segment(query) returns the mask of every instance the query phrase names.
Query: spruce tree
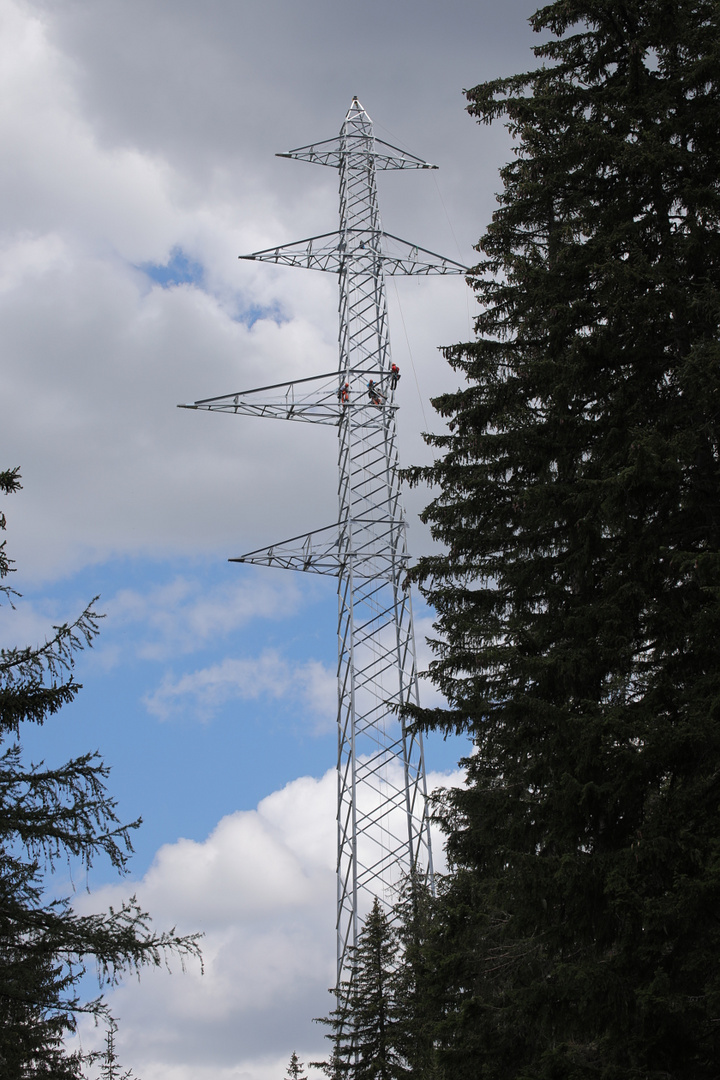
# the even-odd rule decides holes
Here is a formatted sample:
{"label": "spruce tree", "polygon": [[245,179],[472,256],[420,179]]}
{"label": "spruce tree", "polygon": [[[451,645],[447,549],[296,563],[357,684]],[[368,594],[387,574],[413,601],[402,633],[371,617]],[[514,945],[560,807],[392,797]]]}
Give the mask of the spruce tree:
{"label": "spruce tree", "polygon": [[293,1050],[286,1072],[286,1076],[291,1080],[307,1080],[307,1077],[302,1075],[304,1067],[303,1063],[299,1061],[297,1053]]}
{"label": "spruce tree", "polygon": [[[20,739],[24,723],[42,724],[74,700],[81,687],[72,676],[76,650],[91,644],[98,631],[98,618],[91,605],[73,622],[56,627],[53,636],[38,648],[0,649],[0,1076],[5,1080],[71,1080],[82,1075],[83,1061],[63,1048],[64,1037],[74,1031],[79,1014],[90,1014],[111,1025],[105,1070],[120,1075],[114,1052],[114,1024],[101,994],[90,1002],[81,996],[79,984],[87,961],[92,961],[103,986],[116,981],[124,971],[162,964],[169,954],[198,955],[197,936],[180,937],[173,931],[157,934],[133,897],[105,914],[78,915],[67,898],[57,898],[45,879],[60,861],[90,869],[95,859],[102,856],[119,871],[124,871],[131,848],[130,833],[140,822],[124,825],[117,816],[116,805],[105,787],[109,771],[96,752],[85,754],[55,768],[25,761]],[[17,469],[0,473],[0,490],[9,494],[20,487]],[[0,546],[0,579],[5,579],[12,570],[3,542]],[[11,603],[14,592],[6,582],[0,585],[0,593]],[[5,528],[5,517],[0,513],[0,528]]]}
{"label": "spruce tree", "polygon": [[116,1051],[115,1040],[117,1029],[117,1023],[111,1020],[107,1027],[106,1036],[106,1050],[97,1058],[100,1064],[99,1075],[99,1080],[137,1080],[131,1070],[122,1070],[119,1065]]}
{"label": "spruce tree", "polygon": [[319,1020],[331,1029],[326,1037],[332,1041],[333,1051],[329,1061],[310,1063],[321,1068],[334,1080],[403,1080],[411,1074],[402,1055],[404,1035],[396,1004],[396,971],[399,960],[397,935],[379,901],[376,897],[351,956],[352,979],[340,988],[337,1007],[330,1016]]}
{"label": "spruce tree", "polygon": [[448,1078],[715,1078],[720,1054],[720,191],[720,6],[716,0],[557,0],[530,20],[549,39],[535,51],[545,63],[529,73],[484,83],[468,92],[469,110],[482,124],[504,117],[515,140],[515,157],[503,170],[499,207],[479,246],[482,258],[472,278],[480,305],[476,340],[445,350],[467,385],[434,403],[450,430],[429,440],[441,453],[433,467],[410,472],[440,487],[424,515],[445,552],[421,559],[415,575],[438,615],[432,676],[450,707],[416,714],[421,728],[469,732],[476,750],[467,760],[468,788],[447,793],[443,811],[453,869],[440,908],[435,978],[446,997],[441,1055]]}

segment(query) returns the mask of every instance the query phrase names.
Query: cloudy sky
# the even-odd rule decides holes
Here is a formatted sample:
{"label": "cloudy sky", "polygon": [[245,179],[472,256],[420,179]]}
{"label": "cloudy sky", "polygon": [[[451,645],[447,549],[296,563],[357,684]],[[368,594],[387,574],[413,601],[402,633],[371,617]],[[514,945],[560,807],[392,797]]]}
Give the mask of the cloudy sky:
{"label": "cloudy sky", "polygon": [[[493,210],[498,168],[511,152],[505,131],[478,127],[464,112],[463,87],[532,65],[528,0],[354,0],[0,0],[0,122],[2,141],[0,271],[2,467],[21,465],[24,490],[6,501],[9,549],[17,564],[18,609],[0,611],[2,643],[34,642],[97,594],[106,617],[98,644],[78,662],[82,697],[28,743],[34,757],[53,761],[97,747],[113,769],[111,786],[126,820],[143,815],[130,881],[118,882],[100,865],[79,904],[95,906],[136,890],[160,924],[205,930],[206,974],[161,973],[113,991],[122,1061],[145,1080],[280,1080],[292,1049],[305,1061],[322,1051],[322,1035],[310,1018],[326,1011],[333,966],[335,602],[333,581],[227,563],[227,558],[334,520],[336,449],[331,429],[177,410],[181,402],[333,369],[336,357],[336,279],[328,275],[238,262],[238,254],[332,230],[337,218],[337,175],[331,170],[276,158],[275,152],[336,134],[354,93],[372,115],[379,136],[441,166],[438,172],[381,174],[381,209],[387,230],[466,263]],[[394,355],[403,372],[399,441],[405,463],[428,460],[419,432],[437,426],[427,399],[455,382],[436,349],[469,336],[474,303],[462,279],[390,279],[388,290]],[[431,740],[426,755],[435,781],[454,767],[461,747]],[[407,497],[412,552],[430,543],[415,518],[425,496],[414,492]],[[432,614],[417,603],[419,647],[425,661]]]}

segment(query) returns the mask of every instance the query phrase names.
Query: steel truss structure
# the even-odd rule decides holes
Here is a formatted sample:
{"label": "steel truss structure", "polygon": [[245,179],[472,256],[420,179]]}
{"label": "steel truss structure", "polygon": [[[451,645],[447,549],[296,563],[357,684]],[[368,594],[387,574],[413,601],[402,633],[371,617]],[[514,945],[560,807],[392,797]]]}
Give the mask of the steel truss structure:
{"label": "steel truss structure", "polygon": [[240,258],[334,272],[339,276],[339,367],[335,372],[194,402],[183,407],[330,425],[339,431],[339,522],[231,560],[338,576],[338,645],[337,986],[350,978],[351,949],[357,942],[359,922],[374,895],[392,903],[405,876],[412,871],[432,880],[432,856],[427,813],[424,757],[421,737],[404,726],[402,706],[418,701],[417,670],[410,592],[404,581],[407,571],[406,524],[401,499],[396,436],[396,371],[391,362],[384,274],[465,274],[466,267],[381,231],[375,172],[380,169],[431,169],[436,167],[374,137],[372,121],[354,97],[338,137],[277,155],[338,168],[340,185],[340,230],[248,255]]}

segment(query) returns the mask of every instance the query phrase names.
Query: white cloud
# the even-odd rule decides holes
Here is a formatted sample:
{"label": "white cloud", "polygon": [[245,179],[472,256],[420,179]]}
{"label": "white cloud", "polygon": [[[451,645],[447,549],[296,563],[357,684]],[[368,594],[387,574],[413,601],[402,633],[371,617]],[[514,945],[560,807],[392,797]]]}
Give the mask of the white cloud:
{"label": "white cloud", "polygon": [[[332,295],[331,282],[294,275],[280,283],[277,273],[238,272],[237,252],[243,250],[242,223],[254,220],[257,209],[235,202],[232,209],[187,190],[182,176],[161,158],[130,146],[103,146],[79,109],[75,87],[77,70],[50,40],[45,23],[19,3],[0,2],[0,69],[4,70],[0,131],[12,169],[0,174],[0,318],[4,340],[3,451],[22,464],[25,490],[13,499],[11,525],[16,550],[22,550],[24,574],[55,573],[116,554],[156,551],[161,547],[196,553],[202,549],[235,554],[297,529],[304,488],[299,475],[323,476],[316,454],[328,433],[288,431],[289,425],[243,424],[176,411],[175,402],[227,391],[295,373],[304,374],[331,363],[335,351],[332,313],[326,329],[317,315]],[[152,285],[132,264],[163,262],[177,245],[208,264],[205,291],[187,284],[167,289]],[[251,329],[233,318],[237,309],[267,307],[286,310],[292,321],[259,320]],[[330,479],[325,512],[331,517],[333,485]],[[322,510],[323,498],[313,500],[312,514]],[[228,215],[241,225],[228,233]],[[291,483],[282,484],[282,460]]]}
{"label": "white cloud", "polygon": [[[237,253],[333,228],[336,217],[335,179],[328,171],[275,160],[271,150],[337,131],[352,90],[341,92],[329,117],[287,113],[285,86],[301,101],[295,77],[265,70],[234,4],[220,3],[215,24],[187,4],[174,5],[172,19],[150,8],[106,0],[97,6],[0,0],[0,137],[6,150],[0,176],[0,324],[4,336],[3,451],[23,468],[26,489],[12,501],[12,542],[22,554],[25,576],[53,576],[118,554],[205,553],[232,555],[328,523],[336,516],[336,448],[332,432],[296,425],[176,412],[175,403],[332,368],[336,358],[336,278],[237,261]],[[451,279],[398,284],[423,397],[454,378],[437,358],[436,345],[467,333],[465,285]],[[287,4],[246,17],[255,34],[271,33],[275,50],[294,52],[298,33],[309,48],[318,48],[317,28],[327,24],[317,4],[298,25]],[[391,290],[397,356],[404,370],[401,434],[404,460],[419,460],[421,409]],[[177,247],[203,265],[204,286],[154,287],[137,265],[164,262]],[[425,175],[401,177],[408,194],[388,180],[385,195],[395,213],[422,206],[434,189]],[[239,310],[282,310],[287,320],[260,319],[251,328],[234,319]],[[440,217],[436,206],[419,241],[442,247],[432,233]],[[246,61],[237,65],[228,43],[234,39]],[[250,85],[262,111],[246,107]],[[231,103],[233,125],[216,119]],[[425,498],[412,494],[411,511]]]}
{"label": "white cloud", "polygon": [[184,675],[176,679],[167,674],[158,689],[143,700],[150,713],[164,719],[174,710],[191,700],[202,718],[207,718],[222,704],[231,699],[255,699],[261,696],[282,697],[289,691],[291,685],[288,664],[272,651],[267,651],[257,658],[249,659],[235,659],[227,658],[220,663]]}
{"label": "white cloud", "polygon": [[30,13],[26,4],[3,1],[0,9],[0,121],[6,153],[0,183],[7,224],[10,211],[14,233],[47,234],[60,226],[64,233],[104,240],[127,258],[149,244],[161,252],[178,230],[178,217],[167,196],[168,170],[162,162],[127,145],[101,149],[82,117],[74,87],[76,67],[51,41],[44,20]]}
{"label": "white cloud", "polygon": [[[304,776],[262,800],[256,810],[236,813],[224,818],[202,844],[184,839],[161,848],[143,881],[104,888],[78,901],[81,910],[98,910],[136,888],[140,903],[151,912],[157,925],[176,925],[181,933],[204,928],[205,976],[192,965],[186,974],[149,971],[111,994],[111,1008],[120,1018],[119,1048],[123,1062],[146,1080],[190,1080],[190,1076],[219,1076],[227,1080],[250,1076],[258,1080],[279,1080],[293,1048],[306,1062],[323,1054],[323,1030],[311,1024],[312,1017],[325,1014],[331,1005],[326,989],[334,982],[335,856],[336,775],[333,769],[318,780]],[[447,776],[429,775],[429,786],[462,782],[458,773]],[[86,1025],[81,1032],[85,1049],[98,1043],[100,1034]],[[436,864],[443,866],[441,840],[435,835]]]}
{"label": "white cloud", "polygon": [[[334,833],[335,777],[329,772],[321,781],[303,777],[263,800],[255,811],[240,812],[223,819],[203,844],[185,840],[163,847],[138,889],[138,896],[159,924],[176,924],[181,931],[204,928],[205,976],[191,968],[186,975],[148,972],[138,984],[131,982],[113,995],[112,1007],[122,1016],[122,1054],[145,1080],[188,1062],[237,1067],[239,1062],[275,1055],[289,1038],[288,1058],[302,1031],[311,1036],[310,1018],[326,1009],[326,990],[333,978]],[[129,890],[125,885],[104,889],[81,901],[87,910],[112,903]],[[84,1032],[85,1045],[96,1037],[90,1030]],[[314,1038],[314,1049],[322,1047],[322,1037]]]}
{"label": "white cloud", "polygon": [[323,734],[332,729],[336,721],[338,697],[337,676],[335,670],[330,670],[320,662],[311,660],[296,669],[295,675],[301,687],[306,710],[314,717],[312,729],[315,734]]}
{"label": "white cloud", "polygon": [[[303,600],[294,575],[245,572],[240,580],[234,569],[229,584],[209,586],[197,577],[177,574],[170,582],[150,585],[146,590],[122,588],[95,606],[103,612],[102,635],[90,662],[110,670],[129,656],[151,661],[162,661],[202,649],[257,620],[283,620],[296,614]],[[74,618],[89,599],[85,596],[59,605],[57,601],[16,598],[14,612],[8,603],[0,618],[0,646],[38,643],[51,634],[53,625]],[[308,679],[314,670],[309,666]]]}
{"label": "white cloud", "polygon": [[190,653],[257,619],[282,619],[296,612],[300,602],[300,594],[293,575],[254,574],[237,581],[208,589],[203,582],[186,575],[178,575],[170,582],[141,591],[136,589],[122,589],[102,605],[108,618],[107,627],[109,631],[131,627],[134,631],[134,647],[138,656],[151,660],[162,660],[179,653]]}
{"label": "white cloud", "polygon": [[220,706],[231,700],[252,700],[262,697],[276,700],[288,697],[303,703],[307,712],[313,716],[313,731],[322,734],[335,719],[337,704],[336,676],[316,660],[293,665],[274,650],[266,650],[260,656],[251,658],[226,658],[221,662],[177,677],[167,674],[158,688],[143,699],[149,713],[166,720],[173,712],[190,708],[203,720],[208,720]]}
{"label": "white cloud", "polygon": [[40,609],[34,605],[15,599],[13,611],[9,603],[3,599],[0,615],[0,647],[6,648],[21,647],[38,644],[51,635],[53,622],[59,622],[49,611]]}

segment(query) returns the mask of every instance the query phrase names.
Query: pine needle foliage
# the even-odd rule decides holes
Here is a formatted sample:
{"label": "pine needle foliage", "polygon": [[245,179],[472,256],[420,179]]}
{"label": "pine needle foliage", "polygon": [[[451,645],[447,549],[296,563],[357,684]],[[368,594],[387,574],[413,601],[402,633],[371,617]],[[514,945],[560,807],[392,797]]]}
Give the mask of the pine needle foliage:
{"label": "pine needle foliage", "polygon": [[[124,972],[163,964],[171,954],[184,958],[199,955],[197,935],[182,937],[173,931],[154,932],[148,915],[132,898],[104,914],[78,915],[67,898],[54,897],[48,875],[60,864],[90,868],[100,856],[122,873],[132,850],[131,833],[141,822],[122,823],[106,786],[109,770],[97,753],[83,754],[56,768],[26,761],[20,740],[23,723],[42,724],[75,698],[81,687],[72,674],[76,651],[91,645],[98,631],[98,617],[91,603],[74,622],[55,627],[53,635],[39,647],[0,649],[0,1075],[5,1080],[74,1080],[82,1075],[83,1063],[79,1055],[66,1053],[63,1038],[74,1031],[79,1014],[90,1014],[109,1023],[112,1075],[121,1075],[114,1054],[114,1025],[102,996],[88,1002],[80,996],[78,984],[89,961],[96,970],[101,987],[114,984]],[[18,470],[0,472],[0,490],[10,494],[20,487]],[[0,546],[0,580],[13,570],[4,545]],[[5,582],[0,589],[7,600],[16,595]]]}
{"label": "pine needle foliage", "polygon": [[410,470],[410,478],[440,487],[423,516],[446,552],[421,559],[414,575],[438,615],[432,676],[450,707],[416,713],[422,728],[470,733],[474,741],[466,789],[447,793],[442,809],[453,868],[439,918],[445,1071],[448,1077],[633,1080],[667,1077],[715,1078],[720,1057],[720,329],[720,4],[715,0],[559,0],[536,13],[531,25],[550,39],[535,51],[544,64],[531,72],[482,84],[468,92],[469,111],[482,124],[503,118],[515,139],[515,157],[503,170],[499,207],[479,247],[481,258],[472,280],[480,306],[476,340],[446,349],[446,357],[468,384],[434,402],[450,431],[428,439],[440,453],[432,468]]}

